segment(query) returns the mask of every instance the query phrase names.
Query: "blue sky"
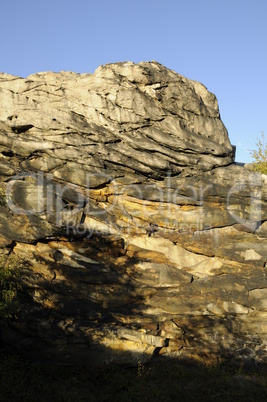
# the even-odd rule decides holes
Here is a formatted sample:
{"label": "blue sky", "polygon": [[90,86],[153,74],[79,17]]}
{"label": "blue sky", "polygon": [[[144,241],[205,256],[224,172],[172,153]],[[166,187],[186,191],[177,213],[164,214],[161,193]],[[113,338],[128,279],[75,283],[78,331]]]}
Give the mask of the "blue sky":
{"label": "blue sky", "polygon": [[0,71],[24,77],[39,71],[54,71],[67,70],[92,73],[101,64],[129,60],[134,62],[155,60],[189,78],[202,82],[218,98],[221,117],[228,130],[231,143],[237,145],[237,161],[250,162],[249,149],[253,149],[262,129],[267,134],[267,0],[97,0],[48,0],[44,1],[32,0],[0,0],[1,23],[0,28]]}

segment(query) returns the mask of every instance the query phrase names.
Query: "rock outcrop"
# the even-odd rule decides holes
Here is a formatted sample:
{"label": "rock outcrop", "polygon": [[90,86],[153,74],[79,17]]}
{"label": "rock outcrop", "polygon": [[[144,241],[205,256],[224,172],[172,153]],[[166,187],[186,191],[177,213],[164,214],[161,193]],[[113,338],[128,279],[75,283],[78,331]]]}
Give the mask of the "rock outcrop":
{"label": "rock outcrop", "polygon": [[0,206],[0,252],[5,263],[17,267],[21,289],[19,293],[20,310],[1,330],[1,340],[27,352],[28,356],[54,358],[61,361],[84,364],[129,363],[143,362],[160,353],[171,357],[209,361],[220,359],[239,359],[267,363],[267,284],[266,273],[267,251],[267,177],[234,164],[234,151],[220,117],[217,100],[202,84],[188,79],[155,62],[138,64],[118,63],[99,67],[94,74],[76,74],[68,72],[35,74],[25,79],[0,73],[0,170],[1,186],[6,192],[5,205]]}

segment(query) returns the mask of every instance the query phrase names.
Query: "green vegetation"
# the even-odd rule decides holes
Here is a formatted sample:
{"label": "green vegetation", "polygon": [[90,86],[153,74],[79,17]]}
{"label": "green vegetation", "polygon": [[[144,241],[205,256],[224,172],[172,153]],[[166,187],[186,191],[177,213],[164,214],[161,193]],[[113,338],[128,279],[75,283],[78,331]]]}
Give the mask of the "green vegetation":
{"label": "green vegetation", "polygon": [[264,131],[261,131],[260,137],[257,140],[256,145],[257,149],[250,151],[251,157],[253,158],[254,166],[254,170],[264,174],[267,174],[267,143],[265,138]]}
{"label": "green vegetation", "polygon": [[16,265],[13,263],[9,265],[3,258],[0,262],[0,323],[3,324],[6,320],[14,315],[18,309],[17,293],[19,286],[17,282],[17,278],[14,266]]}
{"label": "green vegetation", "polygon": [[4,188],[0,188],[0,206],[6,206],[6,196]]}
{"label": "green vegetation", "polygon": [[99,369],[92,370],[80,367],[62,366],[53,363],[29,362],[17,356],[13,355],[1,354],[0,359],[0,401],[34,401],[45,402],[92,401],[96,402],[105,401],[131,402],[146,401],[182,401],[225,402],[230,401],[241,402],[259,402],[267,400],[267,384],[266,371],[261,369],[251,371],[218,365],[214,367],[202,366],[182,366],[173,360],[161,361],[138,367]]}

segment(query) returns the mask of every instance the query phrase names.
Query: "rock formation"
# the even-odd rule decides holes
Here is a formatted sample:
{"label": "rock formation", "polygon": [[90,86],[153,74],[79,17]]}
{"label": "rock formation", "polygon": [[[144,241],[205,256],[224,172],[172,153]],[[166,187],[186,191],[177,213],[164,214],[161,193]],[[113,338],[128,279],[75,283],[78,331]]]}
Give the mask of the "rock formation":
{"label": "rock formation", "polygon": [[176,358],[209,361],[220,359],[267,361],[267,281],[266,277],[267,247],[267,193],[266,176],[254,173],[234,163],[234,151],[220,117],[217,100],[202,84],[188,79],[155,62],[135,64],[127,62],[101,66],[92,74],[77,74],[69,72],[33,74],[26,79],[0,73],[0,169],[1,187],[6,193],[5,205],[0,206],[0,252],[6,264],[14,265],[19,273],[20,289],[19,294],[20,310],[1,330],[1,340],[34,357],[53,358],[60,361],[83,364],[135,363],[146,361],[158,354]]}

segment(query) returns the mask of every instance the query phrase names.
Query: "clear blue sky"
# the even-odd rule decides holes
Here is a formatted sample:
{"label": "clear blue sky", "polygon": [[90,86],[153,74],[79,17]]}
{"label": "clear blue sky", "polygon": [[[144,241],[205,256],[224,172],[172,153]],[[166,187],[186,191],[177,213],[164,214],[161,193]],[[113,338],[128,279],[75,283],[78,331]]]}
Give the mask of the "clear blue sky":
{"label": "clear blue sky", "polygon": [[101,64],[120,61],[144,61],[155,60],[187,77],[201,82],[217,96],[222,119],[228,130],[231,142],[237,145],[237,160],[243,162],[251,161],[248,149],[253,149],[261,130],[267,134],[267,0],[86,0],[0,0],[1,23],[0,28],[0,71],[24,77],[39,71],[54,71],[67,70],[92,73]]}

